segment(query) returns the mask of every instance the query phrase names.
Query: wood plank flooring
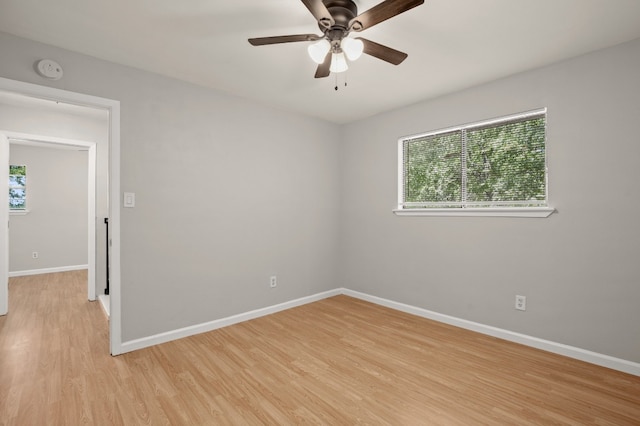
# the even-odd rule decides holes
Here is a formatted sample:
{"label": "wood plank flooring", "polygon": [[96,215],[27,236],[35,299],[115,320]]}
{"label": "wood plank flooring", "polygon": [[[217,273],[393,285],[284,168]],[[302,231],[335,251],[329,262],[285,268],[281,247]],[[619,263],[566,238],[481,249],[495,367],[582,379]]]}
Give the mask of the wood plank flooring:
{"label": "wood plank flooring", "polygon": [[10,315],[0,318],[0,425],[291,425],[304,424],[341,425],[365,424],[378,425],[640,425],[640,378],[405,314],[344,296],[340,296],[204,334],[115,357],[108,355],[108,323],[98,303],[86,302],[86,271],[11,278],[10,283]]}

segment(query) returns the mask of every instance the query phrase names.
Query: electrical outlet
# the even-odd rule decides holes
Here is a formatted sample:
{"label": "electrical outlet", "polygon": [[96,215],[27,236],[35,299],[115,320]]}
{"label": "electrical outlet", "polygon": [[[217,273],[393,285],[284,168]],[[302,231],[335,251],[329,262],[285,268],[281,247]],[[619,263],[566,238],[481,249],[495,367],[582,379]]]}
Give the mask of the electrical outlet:
{"label": "electrical outlet", "polygon": [[32,258],[34,259],[38,259],[39,255],[37,251],[33,251],[35,252],[32,252]]}
{"label": "electrical outlet", "polygon": [[270,286],[271,288],[275,288],[277,285],[277,277],[275,276],[271,276],[270,279]]}
{"label": "electrical outlet", "polygon": [[515,300],[515,309],[525,311],[526,309],[526,296],[516,295]]}

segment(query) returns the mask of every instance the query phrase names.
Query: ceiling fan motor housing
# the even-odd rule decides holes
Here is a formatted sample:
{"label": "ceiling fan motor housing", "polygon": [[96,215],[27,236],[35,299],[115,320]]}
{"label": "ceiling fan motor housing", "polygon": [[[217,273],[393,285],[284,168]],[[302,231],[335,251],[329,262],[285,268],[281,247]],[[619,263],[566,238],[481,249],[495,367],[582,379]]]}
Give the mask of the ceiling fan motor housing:
{"label": "ceiling fan motor housing", "polygon": [[351,0],[323,0],[323,3],[331,15],[335,22],[334,25],[329,28],[322,26],[322,21],[319,22],[319,28],[324,32],[331,30],[335,30],[339,29],[345,32],[349,29],[349,24],[351,20],[358,16],[356,4]]}

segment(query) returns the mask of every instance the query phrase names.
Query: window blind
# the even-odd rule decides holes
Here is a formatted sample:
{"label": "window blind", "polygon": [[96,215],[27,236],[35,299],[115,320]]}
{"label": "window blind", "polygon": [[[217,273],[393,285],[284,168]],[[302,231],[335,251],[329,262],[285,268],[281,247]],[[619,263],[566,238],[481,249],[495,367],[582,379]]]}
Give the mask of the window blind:
{"label": "window blind", "polygon": [[476,207],[534,207],[547,206],[546,130],[546,109],[419,135],[402,140],[402,191],[401,208],[453,208]]}

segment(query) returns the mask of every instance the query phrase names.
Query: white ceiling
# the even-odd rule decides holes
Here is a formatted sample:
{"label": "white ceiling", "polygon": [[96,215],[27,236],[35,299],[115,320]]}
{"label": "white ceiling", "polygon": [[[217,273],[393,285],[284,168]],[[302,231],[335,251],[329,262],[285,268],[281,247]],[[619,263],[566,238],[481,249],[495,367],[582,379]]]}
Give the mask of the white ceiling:
{"label": "white ceiling", "polygon": [[[247,42],[247,38],[306,33],[320,33],[313,17],[300,0],[111,0],[107,1],[73,0],[0,0],[0,31],[68,49],[110,61],[173,77],[258,101],[262,103],[339,123],[346,123],[399,107],[617,44],[640,37],[640,0],[426,0],[425,4],[360,33],[363,37],[408,53],[410,57],[398,67],[366,55],[351,65],[346,75],[349,87],[342,87],[344,74],[340,75],[340,90],[334,91],[335,78],[314,79],[315,66],[306,53],[307,42],[254,47]],[[360,13],[376,5],[380,0],[356,0]]]}

